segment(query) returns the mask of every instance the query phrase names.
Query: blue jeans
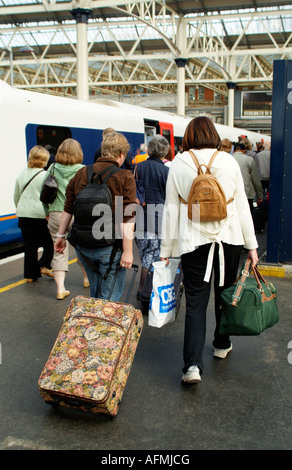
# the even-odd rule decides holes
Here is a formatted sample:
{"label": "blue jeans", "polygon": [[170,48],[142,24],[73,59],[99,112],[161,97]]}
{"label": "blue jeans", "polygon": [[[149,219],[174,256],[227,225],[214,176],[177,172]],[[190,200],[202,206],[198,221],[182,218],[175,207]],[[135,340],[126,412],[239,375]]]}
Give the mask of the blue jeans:
{"label": "blue jeans", "polygon": [[[120,261],[122,252],[120,248],[115,255],[109,274],[106,279],[101,279],[107,271],[110,264],[110,259],[113,248],[112,246],[97,248],[88,248],[77,245],[76,249],[82,263],[87,274],[90,284],[90,297],[119,301],[124,291],[126,275],[126,271],[124,268],[120,268]],[[95,272],[90,264],[91,262],[97,267],[99,272]],[[90,263],[86,262],[86,258],[90,258]],[[115,277],[117,271],[117,276]],[[112,289],[112,294],[110,294]]]}

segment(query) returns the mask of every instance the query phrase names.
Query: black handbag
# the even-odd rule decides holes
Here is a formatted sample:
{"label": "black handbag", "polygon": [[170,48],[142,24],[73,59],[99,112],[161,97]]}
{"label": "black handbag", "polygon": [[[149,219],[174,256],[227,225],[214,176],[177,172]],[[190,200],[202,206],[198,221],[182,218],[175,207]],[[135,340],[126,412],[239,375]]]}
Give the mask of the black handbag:
{"label": "black handbag", "polygon": [[57,195],[58,188],[58,184],[56,179],[54,175],[54,168],[55,164],[54,163],[52,169],[47,177],[44,181],[42,189],[40,195],[40,201],[47,204],[51,204],[55,199]]}

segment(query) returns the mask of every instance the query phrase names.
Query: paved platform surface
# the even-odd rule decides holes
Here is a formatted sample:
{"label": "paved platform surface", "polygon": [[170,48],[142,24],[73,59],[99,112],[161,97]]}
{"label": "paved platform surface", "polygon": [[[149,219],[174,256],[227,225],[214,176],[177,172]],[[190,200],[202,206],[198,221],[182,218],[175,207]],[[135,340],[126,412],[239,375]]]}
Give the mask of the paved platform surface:
{"label": "paved platform surface", "polygon": [[[142,335],[117,417],[97,416],[59,407],[54,408],[44,403],[38,392],[37,381],[59,331],[65,311],[72,296],[81,294],[89,295],[89,288],[82,288],[82,278],[79,266],[74,261],[70,266],[66,286],[71,292],[71,297],[57,302],[54,280],[44,277],[32,284],[22,283],[23,259],[16,259],[0,265],[0,288],[1,310],[0,336],[1,350],[0,379],[0,450],[98,450],[96,464],[115,451],[152,451],[160,452],[165,451],[185,453],[200,450],[292,450],[292,405],[291,401],[292,375],[292,279],[273,278],[278,291],[280,323],[256,337],[232,337],[233,350],[225,360],[214,360],[212,344],[214,324],[213,302],[212,297],[208,309],[206,342],[204,355],[205,369],[200,385],[181,385],[182,354],[185,301],[184,296],[177,321],[160,329],[148,326],[146,317]],[[131,304],[139,306],[136,296],[139,274],[130,299]]]}

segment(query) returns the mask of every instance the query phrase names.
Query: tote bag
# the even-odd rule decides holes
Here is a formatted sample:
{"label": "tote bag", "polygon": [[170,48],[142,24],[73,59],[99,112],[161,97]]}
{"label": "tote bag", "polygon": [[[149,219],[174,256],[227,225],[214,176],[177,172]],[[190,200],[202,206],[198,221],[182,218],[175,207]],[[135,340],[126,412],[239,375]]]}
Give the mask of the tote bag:
{"label": "tote bag", "polygon": [[167,267],[164,261],[158,261],[153,263],[153,285],[150,300],[148,319],[148,325],[159,328],[175,320],[176,314],[176,301],[177,303],[175,292],[174,281],[180,261],[180,259],[170,259]]}

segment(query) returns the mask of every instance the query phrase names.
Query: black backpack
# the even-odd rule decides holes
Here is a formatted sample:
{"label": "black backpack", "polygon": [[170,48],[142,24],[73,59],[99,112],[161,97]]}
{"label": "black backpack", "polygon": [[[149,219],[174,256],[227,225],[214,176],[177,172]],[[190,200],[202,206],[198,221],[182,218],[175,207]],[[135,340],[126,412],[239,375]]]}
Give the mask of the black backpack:
{"label": "black backpack", "polygon": [[[80,191],[76,197],[73,210],[74,220],[68,240],[73,246],[79,245],[84,247],[93,248],[113,245],[115,242],[115,226],[112,212],[113,204],[113,199],[109,188],[107,184],[109,177],[118,172],[121,168],[111,165],[98,174],[94,173],[93,169],[93,165],[87,166],[88,183],[84,189]],[[109,213],[102,211],[100,206],[96,207],[101,204],[108,206]]]}

